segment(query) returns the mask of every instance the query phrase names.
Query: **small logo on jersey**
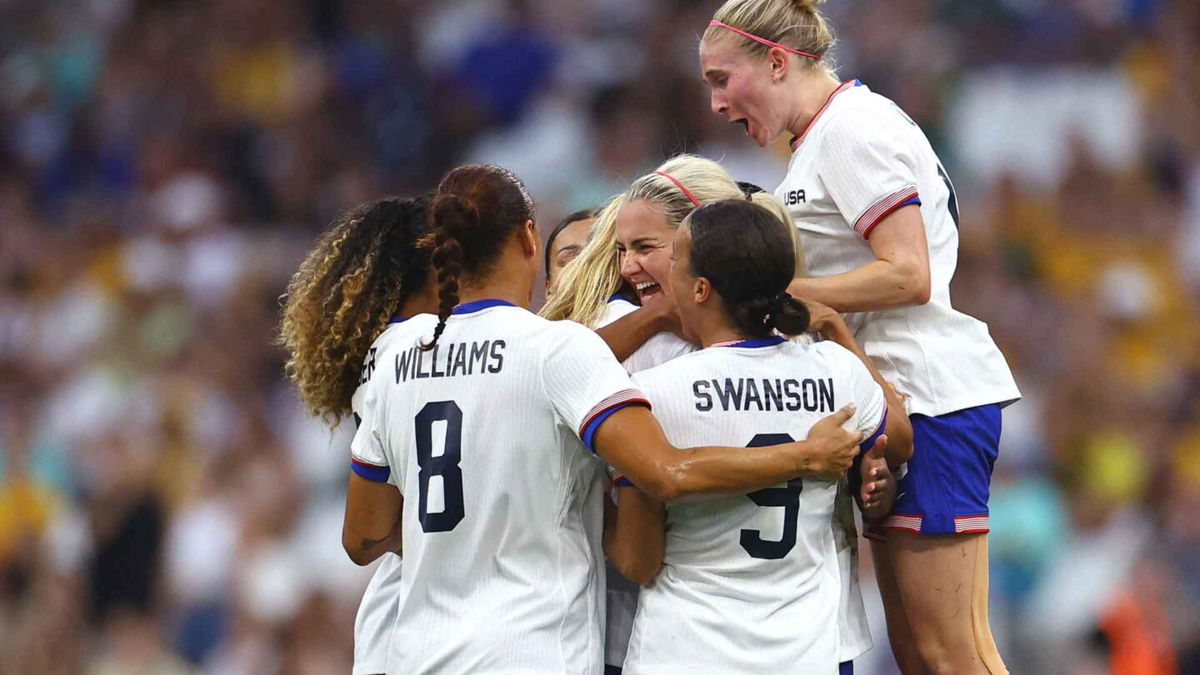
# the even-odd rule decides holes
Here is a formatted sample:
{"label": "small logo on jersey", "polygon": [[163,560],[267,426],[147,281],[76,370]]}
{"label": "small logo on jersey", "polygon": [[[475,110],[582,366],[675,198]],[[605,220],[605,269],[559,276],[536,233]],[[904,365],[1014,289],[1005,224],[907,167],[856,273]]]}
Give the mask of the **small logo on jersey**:
{"label": "small logo on jersey", "polygon": [[797,190],[791,190],[786,192],[784,196],[785,206],[791,206],[806,202],[806,194],[804,189],[799,189]]}

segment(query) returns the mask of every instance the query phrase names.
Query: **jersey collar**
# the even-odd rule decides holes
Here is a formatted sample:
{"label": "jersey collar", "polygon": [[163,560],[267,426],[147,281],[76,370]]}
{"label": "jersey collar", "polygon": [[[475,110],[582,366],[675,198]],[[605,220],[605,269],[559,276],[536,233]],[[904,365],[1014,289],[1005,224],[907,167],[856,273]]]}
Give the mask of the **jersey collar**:
{"label": "jersey collar", "polygon": [[403,316],[399,315],[395,315],[390,319],[389,323],[394,324],[402,323],[410,319],[412,317]]}
{"label": "jersey collar", "polygon": [[496,299],[483,299],[460,304],[453,308],[452,315],[460,315],[472,313],[493,307],[501,306],[516,307],[513,303],[507,301]]}
{"label": "jersey collar", "polygon": [[738,341],[728,341],[715,343],[709,346],[711,347],[754,348],[759,348],[777,345],[787,341],[784,337],[774,335],[761,338],[755,338]]}
{"label": "jersey collar", "polygon": [[855,79],[843,82],[832,92],[813,117],[808,123],[799,135],[793,137],[790,143],[791,150],[794,151],[801,145],[808,132],[829,106],[832,101],[836,96],[849,88],[862,85],[861,81]]}

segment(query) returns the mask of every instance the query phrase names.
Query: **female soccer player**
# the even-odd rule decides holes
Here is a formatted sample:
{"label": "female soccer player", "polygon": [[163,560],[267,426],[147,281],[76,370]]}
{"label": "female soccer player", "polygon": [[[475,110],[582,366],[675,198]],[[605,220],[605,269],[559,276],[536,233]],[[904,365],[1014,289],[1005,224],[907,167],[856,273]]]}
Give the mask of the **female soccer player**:
{"label": "female soccer player", "polygon": [[[369,351],[373,341],[391,322],[425,313],[430,327],[437,308],[436,289],[427,282],[430,268],[428,250],[416,246],[426,230],[428,196],[415,199],[388,198],[359,206],[338,218],[317,242],[291,280],[286,296],[279,342],[288,352],[287,371],[309,411],[334,425],[349,414],[360,420],[364,414],[364,392],[359,386],[376,364]],[[355,623],[353,675],[373,675],[384,673],[391,629],[396,614],[402,565],[399,555],[386,554],[364,592]]]}
{"label": "female soccer player", "polygon": [[[598,215],[591,239],[578,259],[568,267],[560,283],[561,293],[544,307],[541,314],[550,318],[569,318],[595,327],[632,374],[696,350],[698,346],[673,334],[680,331],[674,303],[661,289],[670,269],[670,244],[681,221],[700,204],[731,198],[750,199],[774,213],[786,237],[796,238],[787,213],[777,199],[751,186],[737,183],[717,162],[683,154],[669,160],[652,173],[637,179],[626,192],[616,198]],[[870,637],[857,580],[857,536],[849,487],[844,485],[835,519],[840,562],[845,582],[840,635],[848,661],[870,648]],[[608,630],[606,634],[608,666],[621,666],[636,603],[635,591],[616,581],[610,584]],[[868,465],[864,496],[874,502],[895,486],[886,466]],[[642,285],[643,307],[620,295],[604,300],[610,289]],[[884,505],[872,503],[868,514]],[[798,264],[794,274],[801,275],[803,267]]]}
{"label": "female soccer player", "polygon": [[586,209],[571,213],[558,223],[547,238],[545,252],[545,271],[546,281],[545,285],[547,296],[552,294],[554,282],[561,271],[568,263],[577,257],[587,241],[589,231],[596,214],[596,209]]}
{"label": "female soccer player", "polygon": [[375,366],[364,382],[364,416],[352,443],[353,466],[342,542],[353,560],[365,565],[383,552],[403,550],[406,560],[387,665],[388,672],[595,672],[601,668],[599,549],[602,465],[589,450],[630,477],[638,487],[657,499],[754,490],[800,474],[844,471],[862,437],[840,427],[853,413],[848,407],[822,420],[806,442],[751,449],[704,447],[681,450],[668,443],[644,401],[604,343],[588,329],[572,322],[547,322],[527,310],[541,265],[531,198],[515,175],[499,167],[474,165],[455,168],[443,180],[431,207],[431,258],[438,284],[438,321],[431,331],[411,321],[393,325],[375,341]]}
{"label": "female soccer player", "polygon": [[906,397],[915,437],[915,451],[889,526],[886,554],[876,546],[891,642],[905,672],[1001,673],[1007,671],[992,639],[987,612],[987,494],[1000,433],[1000,407],[1020,397],[1012,376],[984,324],[953,309],[948,287],[956,265],[958,210],[952,185],[924,134],[895,104],[856,81],[838,82],[826,60],[833,38],[816,0],[728,0],[717,12],[701,41],[700,62],[715,114],[745,126],[747,134],[763,147],[786,131],[794,135],[792,162],[776,194],[785,202],[800,233],[810,277],[793,281],[791,293],[847,313],[857,337],[886,376]]}
{"label": "female soccer player", "polygon": [[[701,503],[674,503],[665,510],[633,489],[622,491],[617,525],[611,529],[607,548],[617,566],[643,584],[655,582],[642,592],[625,670],[630,673],[675,672],[773,672],[832,673],[839,671],[839,612],[842,584],[832,523],[838,486],[837,480],[797,479],[742,496]],[[776,215],[742,199],[707,204],[693,211],[675,235],[670,284],[685,330],[706,349],[634,375],[658,410],[668,436],[677,439],[711,438],[754,446],[803,436],[824,411],[851,401],[859,406],[853,425],[868,435],[889,434],[899,463],[908,457],[911,430],[898,397],[885,395],[881,378],[853,353],[831,341],[802,346],[778,336],[804,333],[810,320],[806,306],[785,293],[794,275],[795,257]]]}

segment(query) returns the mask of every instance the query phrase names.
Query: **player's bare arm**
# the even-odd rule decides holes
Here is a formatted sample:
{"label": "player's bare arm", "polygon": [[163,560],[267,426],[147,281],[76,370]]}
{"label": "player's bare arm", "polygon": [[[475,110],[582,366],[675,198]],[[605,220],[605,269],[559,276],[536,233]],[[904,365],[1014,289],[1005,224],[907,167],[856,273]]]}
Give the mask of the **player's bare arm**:
{"label": "player's bare arm", "polygon": [[661,332],[677,332],[679,328],[678,316],[668,302],[656,307],[643,307],[607,325],[597,329],[597,333],[609,347],[618,361],[625,361],[649,339]]}
{"label": "player's bare arm", "polygon": [[352,561],[359,565],[366,565],[374,561],[387,552],[399,553],[401,549],[401,514],[403,507],[403,499],[398,489],[389,483],[369,481],[351,472],[348,488],[342,538],[343,547]]}
{"label": "player's bare arm", "polygon": [[796,278],[788,288],[793,296],[826,304],[840,312],[862,312],[925,304],[930,300],[931,285],[928,247],[920,209],[914,204],[897,209],[887,216],[871,231],[868,241],[876,261],[845,273],[823,277]]}
{"label": "player's bare arm", "polygon": [[850,467],[862,438],[861,432],[845,430],[842,426],[853,415],[854,407],[847,406],[814,424],[807,440],[758,448],[700,447],[679,450],[668,441],[661,427],[648,409],[640,407],[621,408],[604,422],[596,432],[595,448],[600,456],[620,471],[648,495],[662,502],[696,494],[733,494],[768,487],[802,475],[838,476]]}
{"label": "player's bare arm", "polygon": [[606,523],[604,534],[604,552],[620,573],[628,579],[643,586],[651,584],[661,568],[665,550],[665,507],[662,503],[651,498],[635,487],[618,487],[618,501],[611,522]]}
{"label": "player's bare arm", "polygon": [[887,406],[887,418],[885,433],[888,437],[886,457],[888,466],[897,467],[911,457],[913,449],[912,430],[904,404],[895,388],[885,380],[872,361],[858,343],[839,313],[828,306],[809,300],[805,300],[810,314],[810,330],[854,353],[867,368],[875,382],[882,387]]}

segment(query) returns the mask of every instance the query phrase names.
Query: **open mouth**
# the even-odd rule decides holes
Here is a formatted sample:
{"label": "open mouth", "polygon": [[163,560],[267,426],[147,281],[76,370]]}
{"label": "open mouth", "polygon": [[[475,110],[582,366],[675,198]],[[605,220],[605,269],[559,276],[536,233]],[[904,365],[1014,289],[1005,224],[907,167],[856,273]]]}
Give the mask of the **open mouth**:
{"label": "open mouth", "polygon": [[634,285],[636,292],[641,300],[644,300],[662,292],[661,286],[657,283],[653,282],[641,282]]}
{"label": "open mouth", "polygon": [[750,133],[749,121],[748,118],[741,118],[732,121],[736,124],[740,124],[745,128],[745,132],[749,137]]}

